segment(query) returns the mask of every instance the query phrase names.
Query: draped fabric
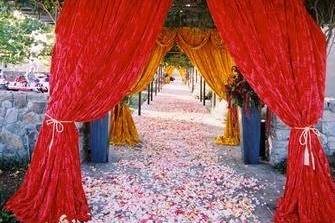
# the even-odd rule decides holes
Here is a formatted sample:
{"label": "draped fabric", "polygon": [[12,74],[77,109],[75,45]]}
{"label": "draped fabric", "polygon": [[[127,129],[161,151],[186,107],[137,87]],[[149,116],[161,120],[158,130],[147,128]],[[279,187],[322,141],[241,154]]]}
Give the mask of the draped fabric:
{"label": "draped fabric", "polygon": [[132,117],[131,112],[127,104],[125,103],[119,103],[118,105],[114,107],[112,114],[111,125],[111,144],[118,145],[134,145],[140,143],[140,139],[134,122]]}
{"label": "draped fabric", "polygon": [[218,144],[220,144],[232,146],[239,145],[240,143],[240,132],[238,116],[238,107],[233,105],[234,106],[228,107],[228,112],[227,110],[225,121],[226,123],[223,135],[216,138],[215,141]]}
{"label": "draped fabric", "polygon": [[329,165],[315,128],[313,126],[318,122],[323,110],[325,82],[326,44],[324,35],[305,10],[304,1],[294,0],[207,0],[208,4],[218,30],[229,51],[252,87],[260,97],[275,114],[288,125],[292,128],[288,148],[288,168],[286,185],[284,195],[279,201],[275,216],[275,222],[280,223],[308,222],[312,223],[330,222],[335,219],[335,186],[331,177]]}
{"label": "draped fabric", "polygon": [[141,72],[139,80],[136,83],[131,89],[129,93],[129,95],[135,94],[140,92],[143,91],[152,80],[161,62],[166,54],[172,47],[174,43],[176,33],[174,30],[166,29],[168,28],[163,28],[163,29],[160,33],[156,41],[156,45],[152,53],[151,54],[150,60],[148,64],[145,69]]}
{"label": "draped fabric", "polygon": [[187,72],[186,68],[178,68],[178,72],[182,78],[182,79],[184,83],[185,85],[187,81]]}
{"label": "draped fabric", "polygon": [[[203,30],[196,28],[180,28],[177,33],[177,40],[178,46],[182,49],[199,71],[212,90],[221,98],[226,99],[226,92],[225,85],[227,84],[228,78],[231,74],[231,69],[234,64],[233,59],[225,48],[218,33],[214,30]],[[239,132],[238,123],[232,123],[234,118],[236,119],[237,112],[236,108],[228,109],[225,129],[223,135],[216,138],[215,143],[227,145],[239,145]]]}
{"label": "draped fabric", "polygon": [[171,78],[175,69],[175,67],[171,65],[164,67],[163,72],[164,70],[165,78],[165,83],[168,84],[169,84],[171,80],[170,81],[170,76]]}
{"label": "draped fabric", "polygon": [[[153,79],[156,72],[162,60],[166,54],[171,48],[173,46],[176,34],[174,30],[170,30],[166,28],[163,28],[158,37],[156,41],[156,45],[151,54],[150,59],[146,67],[140,73],[139,78],[131,88],[127,95],[132,95],[140,92],[144,90]],[[113,114],[111,121],[110,143],[117,145],[132,145],[140,143],[139,136],[128,105],[129,104],[121,102],[118,106],[114,107]]]}
{"label": "draped fabric", "polygon": [[84,0],[66,0],[56,28],[56,42],[53,53],[51,72],[51,88],[46,117],[41,128],[34,151],[33,158],[22,185],[18,191],[6,204],[6,208],[14,213],[20,222],[31,223],[51,223],[58,222],[60,216],[66,215],[68,220],[75,220],[86,221],[90,218],[86,198],[82,187],[78,146],[78,133],[73,121],[89,121],[101,117],[114,106],[128,93],[141,71],[147,63],[172,0],[143,1],[129,0],[120,1],[114,0],[102,0],[98,1]]}

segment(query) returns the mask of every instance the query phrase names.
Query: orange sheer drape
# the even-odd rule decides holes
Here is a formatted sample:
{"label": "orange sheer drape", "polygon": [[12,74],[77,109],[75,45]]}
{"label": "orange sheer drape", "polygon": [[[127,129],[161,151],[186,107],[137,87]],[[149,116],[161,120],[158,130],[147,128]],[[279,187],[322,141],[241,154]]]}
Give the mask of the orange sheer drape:
{"label": "orange sheer drape", "polygon": [[[178,45],[192,61],[213,91],[221,98],[226,99],[226,94],[225,85],[227,84],[228,78],[231,74],[231,69],[234,64],[233,59],[225,48],[218,33],[214,30],[203,30],[196,28],[180,28],[177,33],[177,41]],[[239,128],[237,120],[237,108],[233,106],[228,109],[226,120],[226,125],[224,134],[222,136],[218,136],[215,141],[219,144],[232,145],[238,145],[240,140],[239,135]]]}
{"label": "orange sheer drape", "polygon": [[[133,120],[130,108],[129,109],[128,103],[122,102],[113,109],[111,121],[110,143],[116,145],[134,145],[140,143],[140,138]],[[174,43],[175,35],[175,31],[166,29],[163,29],[158,37],[156,41],[156,46],[151,54],[151,57],[149,63],[141,73],[140,77],[131,89],[127,95],[132,95],[140,92],[144,90],[152,80],[158,68],[160,63],[167,52],[170,50]]]}

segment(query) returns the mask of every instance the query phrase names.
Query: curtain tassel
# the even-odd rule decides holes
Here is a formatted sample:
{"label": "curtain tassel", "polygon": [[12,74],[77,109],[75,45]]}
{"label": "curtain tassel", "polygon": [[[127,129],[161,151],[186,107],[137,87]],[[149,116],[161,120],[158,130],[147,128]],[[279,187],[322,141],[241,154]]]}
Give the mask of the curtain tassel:
{"label": "curtain tassel", "polygon": [[319,139],[321,135],[320,131],[314,127],[309,126],[307,127],[302,127],[304,128],[298,127],[294,128],[296,129],[303,130],[299,138],[299,142],[304,148],[304,165],[306,166],[310,166],[310,162],[312,163],[312,167],[314,171],[315,169],[315,159],[311,149],[312,147],[312,143],[311,138],[312,140],[311,134],[315,134],[317,137]]}

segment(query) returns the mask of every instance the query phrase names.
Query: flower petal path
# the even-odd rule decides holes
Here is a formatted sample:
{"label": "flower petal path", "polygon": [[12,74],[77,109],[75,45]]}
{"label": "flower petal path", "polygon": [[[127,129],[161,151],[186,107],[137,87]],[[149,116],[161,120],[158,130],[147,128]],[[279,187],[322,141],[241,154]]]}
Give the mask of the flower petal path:
{"label": "flower petal path", "polygon": [[190,90],[177,79],[174,83],[164,86],[163,92],[158,95],[150,105],[144,105],[141,116],[134,115],[135,122],[142,139],[142,145],[134,148],[122,147],[110,147],[110,162],[106,164],[83,164],[83,175],[84,187],[91,207],[92,218],[91,222],[142,222],[186,222],[271,222],[276,199],[282,191],[284,183],[284,177],[267,165],[246,166],[241,161],[239,147],[225,147],[214,144],[214,137],[223,130],[221,121],[214,118],[204,106],[192,96]]}

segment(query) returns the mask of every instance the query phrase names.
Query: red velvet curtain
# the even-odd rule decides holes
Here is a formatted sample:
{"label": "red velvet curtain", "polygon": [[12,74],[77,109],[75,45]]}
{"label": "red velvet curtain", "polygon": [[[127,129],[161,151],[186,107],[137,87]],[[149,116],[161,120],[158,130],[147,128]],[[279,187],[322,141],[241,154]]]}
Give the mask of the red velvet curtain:
{"label": "red velvet curtain", "polygon": [[216,25],[228,49],[248,81],[256,92],[275,114],[292,128],[288,149],[288,166],[287,179],[284,196],[279,201],[275,216],[275,222],[307,222],[314,223],[335,222],[335,187],[330,172],[329,165],[316,131],[312,126],[318,122],[323,110],[325,82],[325,67],[326,61],[325,38],[322,32],[307,13],[305,9],[303,0],[207,0],[208,4]]}
{"label": "red velvet curtain", "polygon": [[51,73],[51,93],[46,114],[34,152],[32,161],[21,188],[6,204],[6,208],[13,212],[19,221],[26,223],[49,223],[58,222],[60,216],[66,215],[68,220],[75,219],[85,221],[90,218],[88,206],[82,186],[81,179],[78,145],[78,133],[73,121],[87,121],[101,117],[123,98],[137,79],[141,70],[147,62],[170,6],[172,0],[139,1],[135,0],[67,0],[56,27],[56,42],[53,53]]}

